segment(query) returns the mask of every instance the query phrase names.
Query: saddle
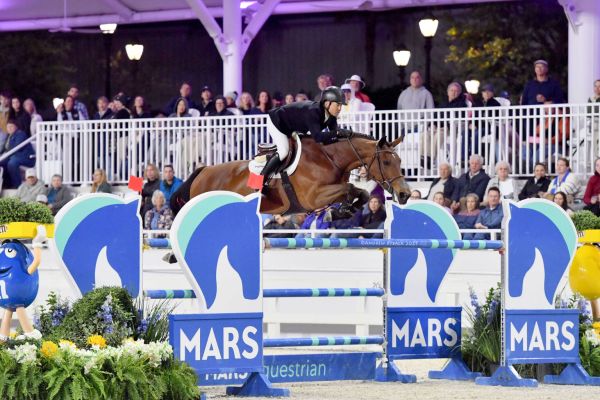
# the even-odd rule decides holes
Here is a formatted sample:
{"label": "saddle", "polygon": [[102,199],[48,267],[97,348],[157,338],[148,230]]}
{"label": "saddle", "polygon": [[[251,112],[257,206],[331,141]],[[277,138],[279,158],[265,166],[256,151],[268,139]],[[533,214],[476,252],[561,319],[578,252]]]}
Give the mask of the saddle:
{"label": "saddle", "polygon": [[[277,152],[277,148],[275,144],[269,143],[259,143],[257,147],[257,153],[254,157],[254,160],[259,164],[263,164],[267,162]],[[279,173],[287,168],[291,165],[295,158],[297,149],[296,142],[295,138],[292,137],[288,139],[289,145],[289,149],[288,154],[282,162],[276,172]]]}

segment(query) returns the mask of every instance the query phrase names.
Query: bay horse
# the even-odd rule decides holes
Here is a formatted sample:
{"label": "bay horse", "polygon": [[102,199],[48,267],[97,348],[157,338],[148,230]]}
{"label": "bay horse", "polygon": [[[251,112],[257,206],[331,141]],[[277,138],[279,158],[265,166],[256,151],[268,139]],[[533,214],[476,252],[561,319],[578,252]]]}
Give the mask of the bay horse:
{"label": "bay horse", "polygon": [[[291,205],[281,179],[272,179],[261,201],[260,212],[271,214],[284,214],[304,211],[308,212],[327,207],[334,203],[341,203],[347,207],[358,209],[368,201],[368,194],[347,182],[351,171],[363,166],[367,169],[368,179],[373,179],[402,204],[410,197],[410,190],[403,177],[400,159],[394,148],[402,139],[389,143],[383,138],[379,140],[363,134],[353,133],[347,138],[341,138],[329,145],[323,145],[306,136],[302,138],[301,158],[295,171],[289,178],[295,191],[299,204],[303,210],[294,209]],[[195,171],[173,196],[171,204],[176,213],[183,204],[179,199],[187,200],[205,192],[217,190],[224,190],[246,195],[256,192],[247,185],[249,173],[248,161],[236,161],[217,165],[201,167]],[[189,197],[183,192],[189,190]]]}

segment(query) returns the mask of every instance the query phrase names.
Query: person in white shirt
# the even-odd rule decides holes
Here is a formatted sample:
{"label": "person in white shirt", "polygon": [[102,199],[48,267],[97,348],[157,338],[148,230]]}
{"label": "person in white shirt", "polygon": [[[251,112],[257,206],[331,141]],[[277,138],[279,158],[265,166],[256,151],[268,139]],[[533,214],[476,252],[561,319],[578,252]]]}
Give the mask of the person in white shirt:
{"label": "person in white shirt", "polygon": [[350,84],[344,84],[340,87],[345,97],[346,104],[342,105],[341,115],[349,113],[352,113],[360,111],[362,101],[355,97]]}
{"label": "person in white shirt", "polygon": [[484,200],[481,205],[487,206],[488,202],[488,192],[490,188],[497,187],[500,191],[502,199],[510,199],[518,202],[518,195],[520,191],[520,188],[517,182],[509,176],[510,170],[510,165],[504,161],[499,161],[495,167],[495,176],[490,179],[486,188]]}

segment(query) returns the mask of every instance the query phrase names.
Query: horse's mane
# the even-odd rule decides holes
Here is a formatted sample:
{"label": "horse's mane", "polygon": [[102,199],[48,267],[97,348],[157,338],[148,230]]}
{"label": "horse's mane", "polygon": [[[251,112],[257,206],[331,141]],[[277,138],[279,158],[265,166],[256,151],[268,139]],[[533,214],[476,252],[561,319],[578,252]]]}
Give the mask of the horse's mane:
{"label": "horse's mane", "polygon": [[379,140],[370,135],[357,132],[352,132],[352,136],[349,138],[347,139],[351,139],[355,138],[368,140],[373,141],[377,141]]}

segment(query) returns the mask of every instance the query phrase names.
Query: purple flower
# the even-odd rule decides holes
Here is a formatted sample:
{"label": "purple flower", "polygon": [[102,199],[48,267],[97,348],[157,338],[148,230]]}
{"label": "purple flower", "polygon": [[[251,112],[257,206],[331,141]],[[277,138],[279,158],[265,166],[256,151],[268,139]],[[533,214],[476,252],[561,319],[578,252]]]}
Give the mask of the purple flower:
{"label": "purple flower", "polygon": [[471,305],[473,308],[475,312],[475,317],[478,318],[480,317],[482,312],[480,303],[477,296],[473,289],[470,286],[469,290]]}
{"label": "purple flower", "polygon": [[144,334],[147,330],[148,325],[148,321],[146,319],[142,319],[139,326],[138,325],[137,332],[140,334]]}

